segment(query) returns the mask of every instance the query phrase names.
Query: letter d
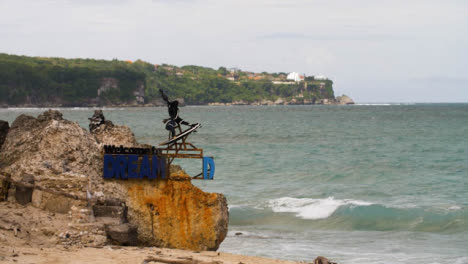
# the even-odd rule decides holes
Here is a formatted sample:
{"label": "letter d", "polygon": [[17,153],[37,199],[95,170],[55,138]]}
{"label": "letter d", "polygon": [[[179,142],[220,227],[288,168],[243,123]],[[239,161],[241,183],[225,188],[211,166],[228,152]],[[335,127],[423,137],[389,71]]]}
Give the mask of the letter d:
{"label": "letter d", "polygon": [[212,180],[214,176],[215,170],[215,165],[214,161],[212,157],[203,157],[203,176],[205,180]]}
{"label": "letter d", "polygon": [[105,154],[104,156],[104,160],[103,177],[106,179],[114,178],[114,176],[116,173],[113,169],[115,165],[114,165],[116,161],[113,155],[107,154]]}

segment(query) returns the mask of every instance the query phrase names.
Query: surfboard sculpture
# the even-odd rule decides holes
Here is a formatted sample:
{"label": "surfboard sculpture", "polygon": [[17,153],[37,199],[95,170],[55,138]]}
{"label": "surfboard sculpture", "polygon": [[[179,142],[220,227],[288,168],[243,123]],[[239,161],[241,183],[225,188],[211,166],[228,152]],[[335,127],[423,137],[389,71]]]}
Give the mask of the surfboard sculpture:
{"label": "surfboard sculpture", "polygon": [[158,148],[166,159],[169,166],[176,158],[180,158],[201,159],[203,167],[203,172],[191,178],[196,179],[212,180],[214,175],[215,170],[215,166],[214,162],[213,157],[203,157],[203,149],[198,148],[194,145],[187,141],[188,136],[194,132],[201,127],[201,124],[197,123],[189,128],[183,131],[181,130],[180,125],[176,128],[179,130],[179,134],[174,137],[167,140],[159,144],[159,146],[166,146],[162,148]]}
{"label": "surfboard sculpture", "polygon": [[160,146],[165,145],[169,145],[178,141],[179,140],[184,139],[182,138],[186,137],[193,132],[197,131],[195,130],[201,127],[202,126],[198,123],[195,124],[195,125],[188,129],[175,136],[174,138],[170,139],[159,144]]}
{"label": "surfboard sculpture", "polygon": [[[178,109],[179,102],[176,100],[170,101],[168,96],[160,88],[161,97],[167,104],[170,118],[163,120],[169,133],[169,139],[159,144],[162,148],[157,149],[166,160],[167,167],[169,168],[173,161],[178,158],[182,158],[201,159],[203,166],[203,179],[208,180],[213,179],[214,173],[214,162],[213,157],[203,157],[203,149],[198,148],[187,140],[188,136],[202,126],[198,123],[192,125],[188,122],[183,120],[178,113],[179,107]],[[187,130],[182,131],[181,125],[190,126]],[[198,178],[200,174],[191,178]],[[176,130],[180,133],[176,135]]]}

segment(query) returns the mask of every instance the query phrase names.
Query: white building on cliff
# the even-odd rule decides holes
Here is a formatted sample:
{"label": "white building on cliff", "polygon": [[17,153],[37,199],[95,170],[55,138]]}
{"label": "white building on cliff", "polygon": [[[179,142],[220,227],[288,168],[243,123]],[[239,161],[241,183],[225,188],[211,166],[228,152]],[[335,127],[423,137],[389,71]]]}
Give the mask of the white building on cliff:
{"label": "white building on cliff", "polygon": [[299,82],[304,80],[304,76],[303,76],[296,72],[292,72],[288,74],[286,79],[288,80],[292,80],[296,82]]}

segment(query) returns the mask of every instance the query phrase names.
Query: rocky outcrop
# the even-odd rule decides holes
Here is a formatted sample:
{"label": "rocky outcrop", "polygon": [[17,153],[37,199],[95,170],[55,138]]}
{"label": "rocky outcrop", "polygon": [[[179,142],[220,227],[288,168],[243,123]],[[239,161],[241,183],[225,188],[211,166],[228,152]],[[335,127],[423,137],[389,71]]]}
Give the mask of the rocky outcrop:
{"label": "rocky outcrop", "polygon": [[345,105],[354,104],[354,101],[349,97],[345,95],[340,96],[336,97],[336,103],[341,105]]}
{"label": "rocky outcrop", "polygon": [[336,262],[332,262],[328,259],[327,258],[322,256],[319,256],[314,260],[314,264],[337,264]]}
{"label": "rocky outcrop", "polygon": [[38,184],[49,184],[60,188],[65,185],[71,192],[86,192],[87,181],[86,180],[89,175],[97,174],[100,169],[99,161],[101,157],[100,150],[93,135],[82,128],[76,123],[63,119],[61,112],[49,110],[36,118],[22,114],[12,123],[10,130],[0,153],[0,161],[3,165],[2,172],[9,174],[17,181],[21,181],[24,174],[32,174]]}
{"label": "rocky outcrop", "polygon": [[[224,196],[213,193],[205,193],[191,184],[190,177],[182,171],[170,175],[178,180],[150,182],[144,184],[128,182],[127,186],[128,194],[129,218],[139,226],[139,238],[143,244],[164,247],[203,250],[216,250],[227,234],[228,218],[227,202]],[[165,238],[162,240],[155,240],[155,238]]]}
{"label": "rocky outcrop", "polygon": [[264,100],[249,102],[242,101],[237,101],[230,103],[220,103],[216,102],[212,103],[208,103],[209,106],[220,106],[243,105],[252,105],[256,106],[265,105],[271,106],[272,105],[311,105],[315,104],[322,105],[336,105],[354,104],[354,101],[346,95],[339,96],[335,99],[336,98],[326,98],[318,99],[314,98],[306,99],[303,97],[295,97],[289,99],[281,98],[276,99],[275,101],[262,99]]}
{"label": "rocky outcrop", "polygon": [[142,145],[137,142],[133,133],[128,126],[117,126],[108,120],[102,124],[91,132],[93,134],[98,144],[103,145],[115,145],[119,146],[122,145],[128,147],[138,147]]}
{"label": "rocky outcrop", "polygon": [[171,167],[170,179],[162,180],[104,180],[102,176],[103,158],[103,145],[122,145],[126,147],[141,147],[128,127],[115,125],[106,121],[93,129],[93,133],[88,132],[76,123],[63,119],[61,112],[49,110],[36,118],[25,115],[19,116],[13,123],[0,153],[1,170],[0,175],[8,175],[13,183],[9,192],[9,200],[13,202],[15,185],[21,186],[24,181],[34,187],[31,197],[25,192],[23,203],[58,214],[70,213],[74,222],[82,228],[93,229],[97,240],[84,235],[84,229],[67,235],[65,231],[60,238],[63,243],[86,243],[101,240],[102,232],[107,232],[108,242],[124,245],[143,245],[198,250],[216,250],[227,234],[228,214],[226,199],[222,194],[206,193],[191,184],[191,179],[184,171],[177,167]]}

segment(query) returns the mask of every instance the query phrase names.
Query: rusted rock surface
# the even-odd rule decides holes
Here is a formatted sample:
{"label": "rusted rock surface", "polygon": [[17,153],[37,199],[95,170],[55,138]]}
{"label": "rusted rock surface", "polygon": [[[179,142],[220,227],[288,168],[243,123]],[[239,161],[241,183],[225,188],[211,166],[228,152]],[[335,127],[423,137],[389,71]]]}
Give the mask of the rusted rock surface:
{"label": "rusted rock surface", "polygon": [[[191,184],[190,180],[170,180],[156,182],[136,183],[128,182],[128,204],[131,221],[139,225],[139,239],[143,244],[164,247],[198,250],[216,250],[227,234],[228,224],[228,211],[226,199],[223,195],[214,193],[206,193]],[[187,175],[182,171],[178,171],[179,176]]]}

